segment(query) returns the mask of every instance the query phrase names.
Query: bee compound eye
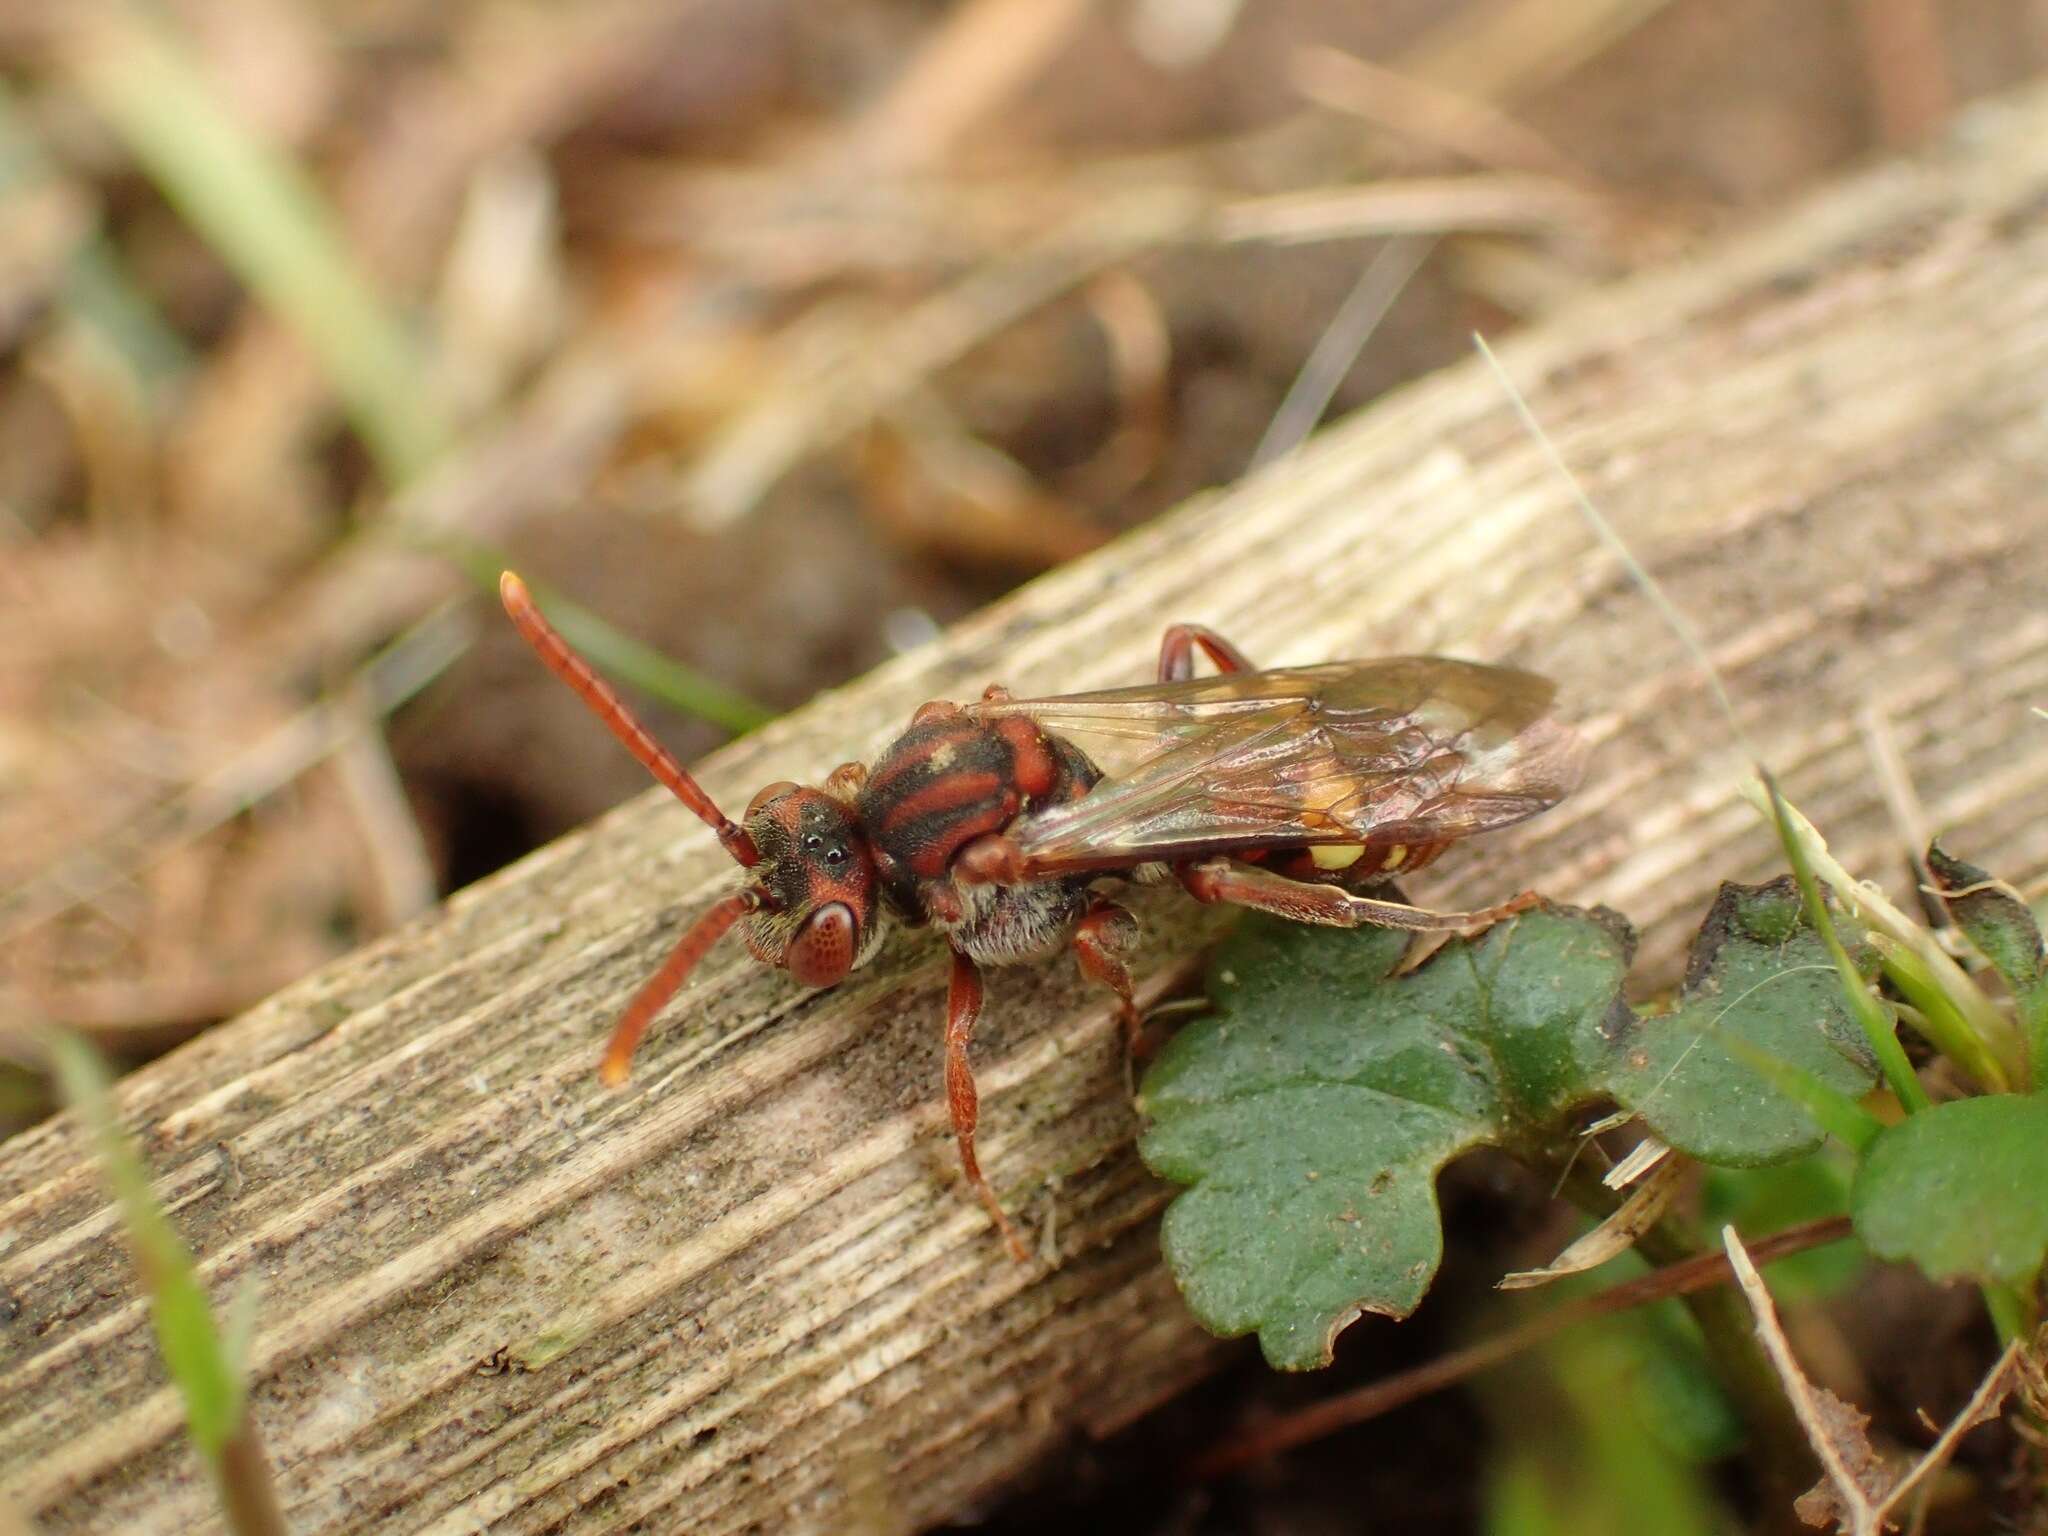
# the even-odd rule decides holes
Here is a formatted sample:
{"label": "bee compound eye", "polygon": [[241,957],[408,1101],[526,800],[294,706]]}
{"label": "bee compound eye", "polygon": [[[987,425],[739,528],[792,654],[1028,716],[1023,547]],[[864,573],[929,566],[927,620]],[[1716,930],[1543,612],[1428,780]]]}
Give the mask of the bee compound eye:
{"label": "bee compound eye", "polygon": [[851,969],[857,942],[857,924],[851,909],[843,903],[833,902],[820,908],[805,919],[790,943],[785,958],[785,966],[794,979],[807,986],[822,987],[834,985],[845,977]]}

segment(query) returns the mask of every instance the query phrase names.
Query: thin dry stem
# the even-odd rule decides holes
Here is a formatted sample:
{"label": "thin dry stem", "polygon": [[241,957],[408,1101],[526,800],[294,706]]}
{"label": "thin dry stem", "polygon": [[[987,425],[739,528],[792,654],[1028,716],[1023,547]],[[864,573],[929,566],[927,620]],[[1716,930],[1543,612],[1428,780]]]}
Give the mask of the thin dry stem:
{"label": "thin dry stem", "polygon": [[1777,1372],[1791,1406],[1834,1488],[1846,1528],[1856,1536],[1881,1536],[1882,1525],[1870,1482],[1877,1461],[1850,1409],[1825,1389],[1814,1386],[1803,1373],[1779,1324],[1774,1303],[1746,1247],[1732,1225],[1723,1228],[1723,1244],[1735,1278],[1752,1308],[1757,1335]]}
{"label": "thin dry stem", "polygon": [[1414,79],[1496,103],[1514,100],[1566,75],[1654,17],[1671,0],[1492,0],[1491,4],[1462,7],[1404,52],[1399,68]]}
{"label": "thin dry stem", "polygon": [[1920,890],[1933,900],[1941,912],[1947,912],[1946,901],[1931,873],[1926,854],[1932,840],[1929,820],[1898,746],[1897,735],[1882,704],[1873,700],[1860,704],[1856,713],[1857,724],[1867,746],[1879,784]]}
{"label": "thin dry stem", "polygon": [[[1602,1177],[1603,1185],[1612,1190],[1622,1190],[1668,1158],[1676,1156],[1673,1148],[1652,1136],[1646,1136]],[[1622,1123],[1634,1115],[1623,1116]]]}
{"label": "thin dry stem", "polygon": [[333,765],[346,802],[360,824],[373,895],[374,927],[382,931],[425,912],[438,897],[435,869],[390,753],[372,699],[357,699],[357,726],[336,751]]}
{"label": "thin dry stem", "polygon": [[1590,185],[1592,178],[1546,138],[1490,102],[1422,81],[1323,44],[1297,50],[1291,62],[1292,81],[1303,96],[1319,105],[1356,116],[1418,142],[1442,149],[1496,170],[1525,172],[1573,184]]}
{"label": "thin dry stem", "polygon": [[1274,414],[1249,461],[1249,468],[1259,467],[1296,448],[1322,419],[1345,376],[1435,246],[1435,237],[1405,236],[1389,240],[1375,255],[1321,335]]}
{"label": "thin dry stem", "polygon": [[1596,222],[1598,207],[1583,191],[1566,182],[1520,174],[1473,173],[1436,178],[1417,178],[1302,189],[1228,203],[1216,210],[1209,232],[1220,241],[1292,244],[1373,236],[1429,234],[1466,230],[1530,232],[1585,228]]}
{"label": "thin dry stem", "polygon": [[1723,1229],[1723,1243],[1736,1278],[1753,1311],[1758,1332],[1809,1441],[1826,1471],[1831,1498],[1818,1497],[1820,1488],[1800,1501],[1802,1515],[1812,1521],[1815,1514],[1834,1517],[1848,1536],[1881,1536],[1899,1502],[1946,1461],[1963,1435],[1972,1428],[1996,1416],[2004,1400],[2019,1382],[2024,1343],[2014,1339],[1980,1383],[1970,1400],[1927,1451],[1899,1476],[1890,1477],[1862,1430],[1868,1419],[1826,1390],[1811,1383],[1797,1361],[1779,1323],[1772,1298],[1740,1236],[1731,1225]]}
{"label": "thin dry stem", "polygon": [[971,127],[996,113],[1045,68],[1093,8],[1096,0],[970,0],[952,8],[927,36],[902,74],[872,107],[836,136],[829,158],[859,168],[861,174],[919,169],[943,160]]}

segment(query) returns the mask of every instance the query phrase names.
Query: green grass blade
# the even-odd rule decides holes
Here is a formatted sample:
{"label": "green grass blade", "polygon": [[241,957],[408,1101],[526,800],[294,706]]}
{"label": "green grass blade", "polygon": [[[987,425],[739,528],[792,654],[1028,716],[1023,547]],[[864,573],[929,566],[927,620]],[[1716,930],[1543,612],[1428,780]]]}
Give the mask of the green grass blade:
{"label": "green grass blade", "polygon": [[1869,1042],[1888,1083],[1903,1106],[1911,1113],[1928,1107],[1930,1100],[1905,1057],[1891,1018],[1863,980],[1839,938],[1808,859],[1804,842],[1793,827],[1787,806],[1772,775],[1759,771],[1769,798],[1778,835],[1790,863],[1812,926],[1822,939],[1839,976],[1846,1002]]}
{"label": "green grass blade", "polygon": [[1883,933],[1871,933],[1868,939],[1880,956],[1887,977],[1922,1016],[1920,1032],[1988,1092],[2009,1092],[2013,1086],[2003,1067],[1968,1024],[1940,984],[1914,951]]}
{"label": "green grass blade", "polygon": [[150,1192],[148,1175],[137,1152],[115,1117],[105,1068],[87,1045],[68,1033],[51,1032],[51,1053],[65,1096],[94,1136],[104,1176],[121,1210],[137,1269],[150,1296],[159,1346],[172,1379],[185,1399],[190,1438],[210,1464],[218,1468],[225,1446],[243,1419],[244,1393],[239,1375],[230,1367],[189,1253]]}
{"label": "green grass blade", "polygon": [[2015,1341],[2026,1337],[2031,1331],[2026,1304],[2017,1287],[1984,1281],[1980,1288],[1998,1340],[2002,1346],[2009,1346]]}
{"label": "green grass blade", "polygon": [[443,449],[450,434],[416,348],[352,262],[329,206],[297,164],[234,117],[198,63],[165,28],[134,10],[124,11],[85,31],[70,57],[79,88],[169,200],[255,293],[296,331],[315,354],[387,479],[398,484],[421,472]]}
{"label": "green grass blade", "polygon": [[[717,725],[735,735],[743,735],[775,719],[777,712],[618,630],[595,613],[540,582],[527,581],[538,606],[569,642],[606,677],[629,685],[681,711]],[[417,542],[455,563],[480,590],[489,593],[495,605],[500,575],[510,565],[509,556],[489,543],[450,535],[433,535]]]}
{"label": "green grass blade", "polygon": [[567,640],[609,675],[739,735],[755,729],[773,719],[775,713],[614,628],[591,611],[557,594],[537,594],[536,601]]}
{"label": "green grass blade", "polygon": [[1940,945],[1928,931],[1889,903],[1876,889],[1858,881],[1834,859],[1812,824],[1793,806],[1774,795],[1759,776],[1742,784],[1741,793],[1772,823],[1783,840],[1788,825],[1815,880],[1825,882],[1855,915],[1864,931],[1883,933],[1912,950],[1984,1048],[1997,1058],[2007,1082],[2027,1081],[2028,1062],[2025,1043],[2019,1028]]}
{"label": "green grass blade", "polygon": [[185,1403],[189,1438],[211,1472],[232,1532],[239,1536],[284,1536],[285,1526],[274,1482],[247,1407],[243,1365],[253,1303],[253,1290],[241,1293],[226,1337],[216,1326],[190,1254],[151,1192],[146,1168],[115,1114],[105,1067],[87,1044],[65,1031],[49,1031],[51,1058],[65,1097],[95,1140],[103,1175],[119,1206],[139,1275],[149,1295],[160,1354]]}

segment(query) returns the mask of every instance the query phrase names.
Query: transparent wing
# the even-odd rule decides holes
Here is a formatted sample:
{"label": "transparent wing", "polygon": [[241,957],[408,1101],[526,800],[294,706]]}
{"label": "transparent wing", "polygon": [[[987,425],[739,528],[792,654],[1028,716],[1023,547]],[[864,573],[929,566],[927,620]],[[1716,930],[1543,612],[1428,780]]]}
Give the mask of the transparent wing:
{"label": "transparent wing", "polygon": [[1135,765],[1072,803],[1020,818],[1009,830],[1033,872],[1049,873],[1285,845],[1442,842],[1513,823],[1553,806],[1576,787],[1583,769],[1584,747],[1574,731],[1549,716],[1555,685],[1533,673],[1442,658],[1404,657],[1234,674],[1077,695],[974,705],[981,715],[1027,714],[1056,733],[1106,737],[1141,754]]}

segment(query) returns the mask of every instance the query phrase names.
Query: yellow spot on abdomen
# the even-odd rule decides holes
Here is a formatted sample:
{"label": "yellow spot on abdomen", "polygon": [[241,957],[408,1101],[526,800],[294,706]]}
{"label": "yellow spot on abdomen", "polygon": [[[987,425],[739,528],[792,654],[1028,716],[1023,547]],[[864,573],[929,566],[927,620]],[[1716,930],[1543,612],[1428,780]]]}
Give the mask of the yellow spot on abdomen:
{"label": "yellow spot on abdomen", "polygon": [[1341,871],[1356,863],[1365,851],[1363,845],[1313,845],[1309,851],[1315,867],[1325,871]]}

